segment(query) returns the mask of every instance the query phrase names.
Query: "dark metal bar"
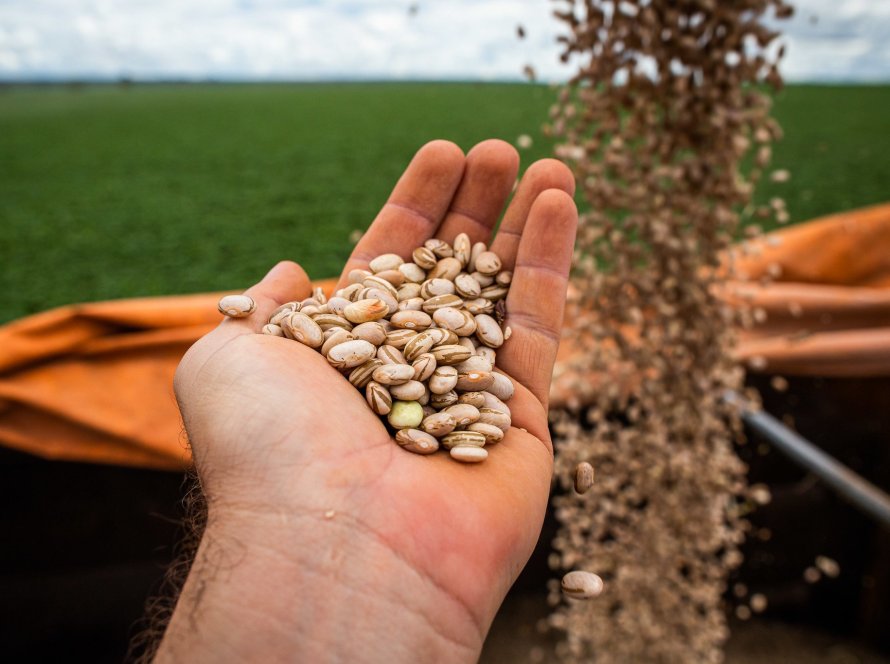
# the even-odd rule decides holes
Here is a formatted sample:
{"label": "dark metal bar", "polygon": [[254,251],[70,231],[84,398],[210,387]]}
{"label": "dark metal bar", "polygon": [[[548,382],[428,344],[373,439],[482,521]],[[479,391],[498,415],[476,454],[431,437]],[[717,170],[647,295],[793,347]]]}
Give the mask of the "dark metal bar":
{"label": "dark metal bar", "polygon": [[890,527],[890,495],[875,486],[766,412],[751,408],[739,394],[729,392],[726,397],[729,402],[739,406],[741,419],[753,430],[767,438],[774,446],[796,463],[810,471],[832,488],[843,498],[886,526]]}

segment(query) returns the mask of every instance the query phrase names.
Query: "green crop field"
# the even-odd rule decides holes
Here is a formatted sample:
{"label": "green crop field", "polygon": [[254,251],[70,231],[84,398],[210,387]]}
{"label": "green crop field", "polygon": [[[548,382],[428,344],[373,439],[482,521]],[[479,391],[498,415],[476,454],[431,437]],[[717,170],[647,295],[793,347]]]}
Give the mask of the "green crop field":
{"label": "green crop field", "polygon": [[[403,84],[230,85],[10,88],[0,91],[0,271],[5,292],[0,322],[65,303],[112,298],[240,288],[258,279],[273,262],[284,257],[300,261],[313,278],[333,275],[349,253],[351,231],[365,228],[416,148],[431,138],[448,138],[466,149],[488,136],[513,141],[524,132],[536,139],[532,148],[522,152],[525,165],[550,152],[539,130],[555,93],[544,86],[496,84],[413,83]],[[785,195],[793,221],[887,200],[890,177],[890,87],[834,87],[792,86],[776,98],[775,112],[787,135],[775,150],[774,166],[790,168],[794,177],[785,185],[766,183],[757,198]]]}

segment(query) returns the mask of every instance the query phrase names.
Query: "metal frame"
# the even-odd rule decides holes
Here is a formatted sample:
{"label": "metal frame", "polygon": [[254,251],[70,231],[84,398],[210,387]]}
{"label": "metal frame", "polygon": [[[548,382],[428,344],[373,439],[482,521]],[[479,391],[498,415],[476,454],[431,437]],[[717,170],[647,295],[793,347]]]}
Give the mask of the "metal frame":
{"label": "metal frame", "polygon": [[890,495],[874,485],[763,410],[754,408],[735,392],[726,394],[726,401],[739,406],[741,418],[746,425],[765,438],[777,449],[800,466],[808,470],[823,481],[844,499],[886,527],[890,528]]}

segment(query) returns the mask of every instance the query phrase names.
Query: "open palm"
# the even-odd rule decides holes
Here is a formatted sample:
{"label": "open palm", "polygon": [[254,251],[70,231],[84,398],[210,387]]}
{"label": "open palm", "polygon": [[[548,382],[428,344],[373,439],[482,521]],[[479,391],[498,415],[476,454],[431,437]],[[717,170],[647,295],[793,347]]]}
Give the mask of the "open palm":
{"label": "open palm", "polygon": [[225,321],[190,350],[177,372],[176,390],[210,509],[263,510],[305,515],[322,526],[329,520],[349,525],[391,550],[420,581],[437,589],[479,632],[481,643],[500,602],[528,558],[540,533],[550,485],[552,449],[547,428],[547,395],[557,347],[577,217],[572,197],[573,179],[566,166],[552,160],[539,161],[527,170],[493,240],[491,235],[515,182],[519,157],[509,144],[493,140],[479,144],[466,156],[452,143],[437,140],[423,147],[408,166],[383,209],[355,249],[342,274],[366,264],[378,254],[393,252],[406,258],[430,236],[452,242],[457,234],[465,231],[473,241],[487,241],[514,276],[507,304],[507,322],[514,334],[498,352],[497,365],[517,386],[510,403],[513,426],[483,464],[462,465],[442,454],[421,457],[398,448],[380,418],[371,412],[362,395],[315,351],[288,339],[256,334],[276,306],[309,296],[310,281],[296,263],[282,262],[249,291],[259,308],[249,319]]}

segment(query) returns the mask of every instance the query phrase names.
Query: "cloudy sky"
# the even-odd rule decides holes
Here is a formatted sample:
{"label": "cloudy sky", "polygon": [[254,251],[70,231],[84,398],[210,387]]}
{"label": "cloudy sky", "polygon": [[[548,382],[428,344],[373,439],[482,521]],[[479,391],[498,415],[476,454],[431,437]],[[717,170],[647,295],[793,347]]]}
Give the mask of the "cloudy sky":
{"label": "cloudy sky", "polygon": [[[409,79],[426,78],[519,79],[524,64],[531,63],[545,80],[561,80],[567,71],[558,65],[554,38],[560,26],[549,14],[553,2],[545,0],[0,0],[0,80],[88,77],[114,78],[124,75],[139,79],[177,78],[292,79],[363,78]],[[783,69],[787,80],[826,80],[890,81],[890,0],[798,0],[796,18],[785,24],[788,52]],[[525,27],[528,37],[518,41],[515,30],[519,23]]]}

